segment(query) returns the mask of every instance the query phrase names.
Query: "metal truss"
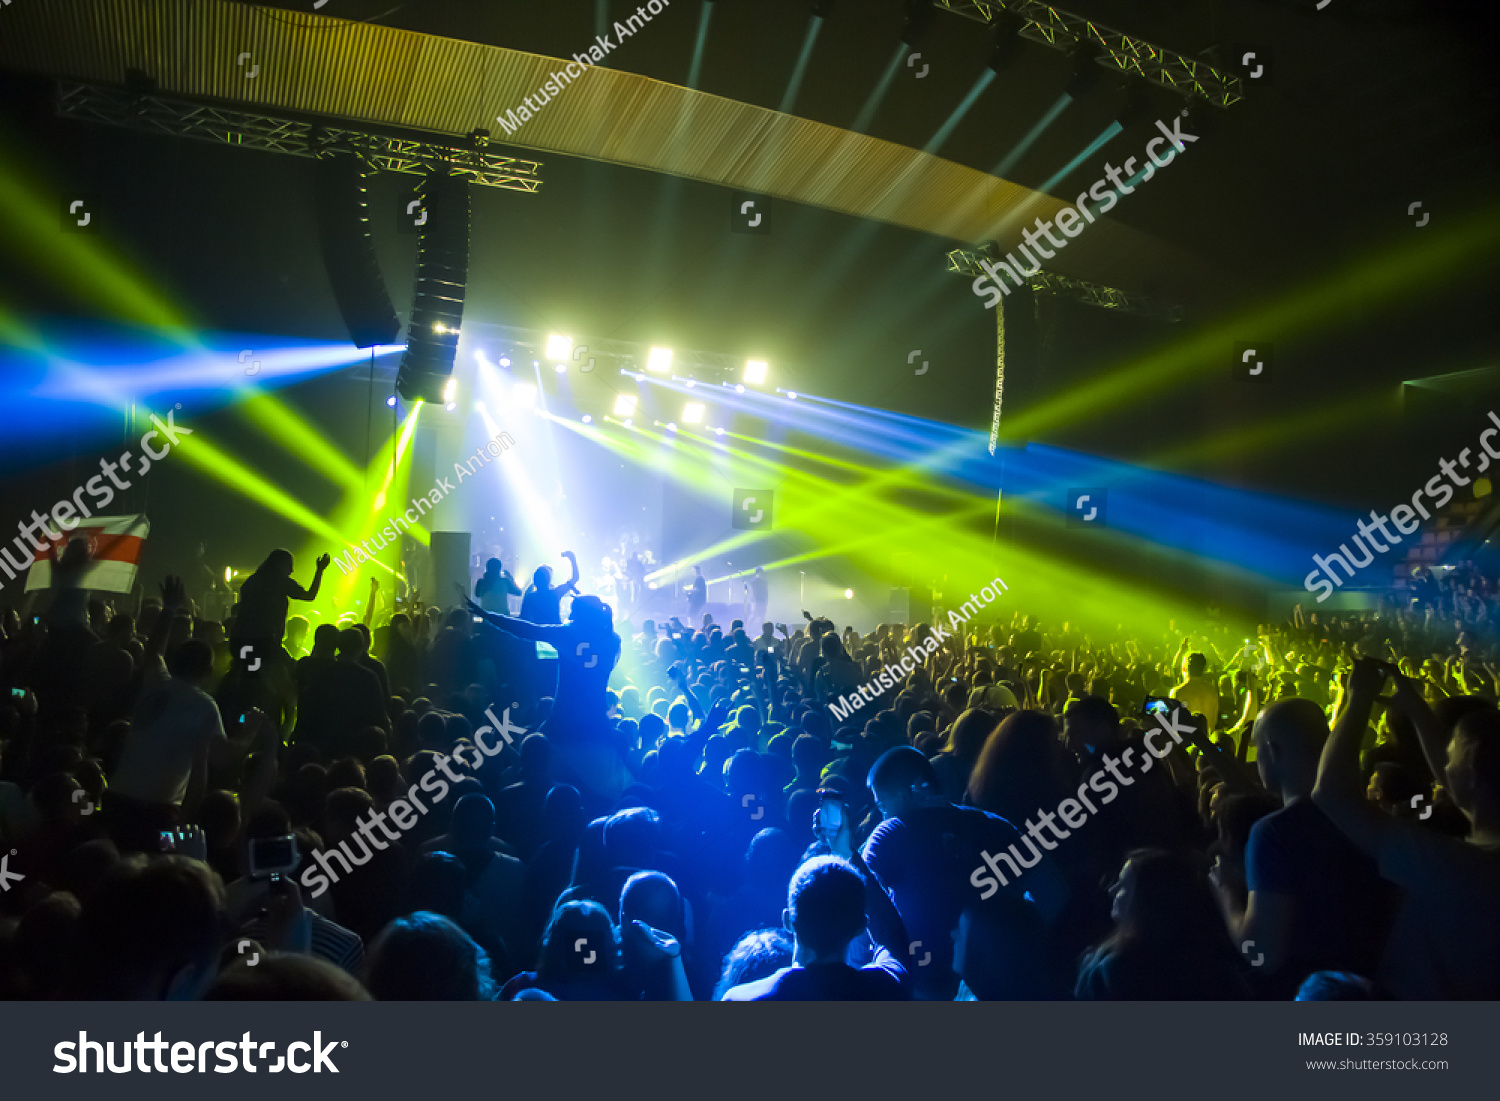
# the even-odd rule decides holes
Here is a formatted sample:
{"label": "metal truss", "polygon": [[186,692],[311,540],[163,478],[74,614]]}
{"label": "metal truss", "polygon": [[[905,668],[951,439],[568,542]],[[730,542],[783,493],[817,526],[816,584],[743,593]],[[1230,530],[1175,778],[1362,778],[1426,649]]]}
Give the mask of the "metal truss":
{"label": "metal truss", "polygon": [[[1026,280],[1032,290],[1066,295],[1084,304],[1169,322],[1181,321],[1183,314],[1182,305],[1043,271],[1039,271]],[[955,249],[948,254],[948,270],[973,277],[987,274],[980,265],[980,254],[969,250]]]}
{"label": "metal truss", "polygon": [[190,103],[97,86],[65,83],[59,85],[58,115],[127,128],[316,159],[330,149],[353,149],[375,170],[423,176],[442,167],[479,185],[535,193],[541,185],[541,162],[502,155],[487,149],[487,138],[454,139],[436,135],[401,137],[308,120],[293,120],[215,106]]}
{"label": "metal truss", "polygon": [[[607,368],[645,374],[651,345],[625,341],[577,336],[568,370],[593,371],[598,361],[605,361]],[[690,377],[700,382],[731,382],[743,374],[745,359],[720,353],[674,348],[669,374]],[[542,359],[548,331],[485,323],[465,327],[468,338],[493,343],[497,354],[514,354],[522,350],[535,359]]]}
{"label": "metal truss", "polygon": [[1065,52],[1080,43],[1089,43],[1101,50],[1100,66],[1148,80],[1186,98],[1198,98],[1224,109],[1243,99],[1243,81],[1204,62],[1152,44],[1037,0],[934,0],[939,7],[991,27],[1001,20],[1002,12],[1018,19],[1017,32],[1023,37]]}

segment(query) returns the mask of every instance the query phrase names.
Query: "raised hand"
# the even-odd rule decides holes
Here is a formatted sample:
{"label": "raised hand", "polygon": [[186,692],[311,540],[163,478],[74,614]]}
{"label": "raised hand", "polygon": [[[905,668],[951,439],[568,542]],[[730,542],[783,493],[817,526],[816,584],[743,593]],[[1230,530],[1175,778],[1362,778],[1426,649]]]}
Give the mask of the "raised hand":
{"label": "raised hand", "polygon": [[331,556],[326,552],[315,561],[316,569],[320,572],[326,570],[332,561]]}
{"label": "raised hand", "polygon": [[175,609],[181,607],[186,603],[185,586],[180,576],[167,575],[161,583],[160,588],[164,609],[169,608]]}

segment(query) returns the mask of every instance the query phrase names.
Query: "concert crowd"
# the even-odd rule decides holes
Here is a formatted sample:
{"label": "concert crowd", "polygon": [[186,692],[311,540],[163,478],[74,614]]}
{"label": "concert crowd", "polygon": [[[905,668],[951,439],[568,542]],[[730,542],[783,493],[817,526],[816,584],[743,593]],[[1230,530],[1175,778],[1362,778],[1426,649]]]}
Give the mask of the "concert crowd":
{"label": "concert crowd", "polygon": [[517,1000],[1491,999],[1500,997],[1500,647],[1494,583],[1471,571],[1390,594],[1376,612],[1330,612],[1297,606],[1285,621],[1245,627],[1214,618],[1081,629],[1077,620],[1031,614],[1019,586],[967,620],[936,610],[927,624],[883,624],[865,635],[811,609],[795,622],[714,622],[697,591],[679,614],[629,622],[603,600],[539,567],[524,587],[493,561],[465,604],[427,605],[414,593],[381,612],[386,593],[372,580],[357,613],[311,625],[329,558],[322,557],[305,586],[288,551],[271,551],[221,619],[170,578],[136,601],[81,588],[80,551],[70,547],[36,613],[6,612],[0,631],[0,996],[12,999]]}

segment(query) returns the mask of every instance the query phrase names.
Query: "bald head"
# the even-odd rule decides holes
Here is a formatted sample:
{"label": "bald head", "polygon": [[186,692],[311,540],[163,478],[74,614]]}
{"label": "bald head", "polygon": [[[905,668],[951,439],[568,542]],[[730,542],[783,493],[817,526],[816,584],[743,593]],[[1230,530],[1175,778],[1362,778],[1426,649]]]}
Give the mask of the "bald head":
{"label": "bald head", "polygon": [[1315,783],[1319,758],[1329,735],[1329,727],[1322,708],[1311,700],[1291,698],[1277,702],[1265,710],[1256,721],[1253,735],[1259,770],[1266,787],[1288,799],[1310,794]]}

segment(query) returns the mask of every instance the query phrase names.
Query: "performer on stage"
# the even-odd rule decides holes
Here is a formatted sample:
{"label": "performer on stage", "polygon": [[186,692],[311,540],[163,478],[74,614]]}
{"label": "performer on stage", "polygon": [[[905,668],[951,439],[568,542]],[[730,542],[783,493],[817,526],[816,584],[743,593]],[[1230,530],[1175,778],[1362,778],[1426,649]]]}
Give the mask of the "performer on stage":
{"label": "performer on stage", "polygon": [[690,624],[697,623],[700,615],[707,602],[707,583],[700,566],[693,566],[695,576],[693,582],[688,588],[688,619]]}
{"label": "performer on stage", "polygon": [[768,605],[768,584],[762,567],[756,566],[750,582],[750,606],[749,620],[746,625],[747,633],[757,632],[765,621]]}

